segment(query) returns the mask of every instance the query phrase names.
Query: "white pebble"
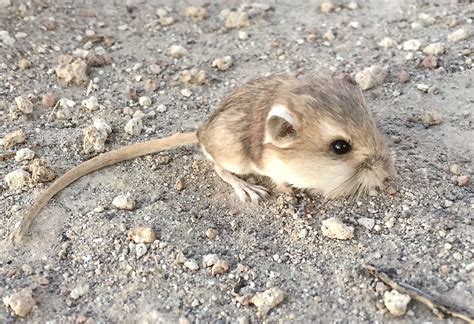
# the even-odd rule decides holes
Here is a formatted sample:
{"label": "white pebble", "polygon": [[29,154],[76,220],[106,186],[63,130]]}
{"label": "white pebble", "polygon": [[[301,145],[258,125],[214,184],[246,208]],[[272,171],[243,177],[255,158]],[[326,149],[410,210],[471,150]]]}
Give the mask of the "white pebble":
{"label": "white pebble", "polygon": [[387,73],[386,69],[378,65],[374,65],[363,70],[356,74],[355,79],[359,86],[363,90],[367,90],[383,84]]}
{"label": "white pebble", "polygon": [[415,39],[412,39],[405,41],[402,46],[403,50],[408,51],[416,51],[421,47],[421,43],[419,40]]}
{"label": "white pebble", "polygon": [[35,152],[28,148],[23,148],[16,152],[15,159],[18,162],[29,160],[31,160],[34,158],[35,154]]}
{"label": "white pebble", "polygon": [[134,209],[136,204],[134,200],[129,193],[125,195],[120,195],[114,198],[112,202],[112,205],[119,209],[129,210],[133,210]]}
{"label": "white pebble", "polygon": [[221,58],[217,58],[212,62],[212,66],[217,68],[220,71],[225,71],[229,69],[232,66],[233,62],[232,57],[230,56],[225,56]]}
{"label": "white pebble", "polygon": [[135,246],[135,250],[137,258],[139,258],[146,254],[148,249],[147,250],[147,246],[143,243],[140,243]]}
{"label": "white pebble", "polygon": [[143,107],[147,107],[151,106],[152,102],[152,100],[147,96],[143,96],[139,98],[139,105]]}
{"label": "white pebble", "polygon": [[344,240],[353,238],[354,227],[348,226],[343,223],[338,219],[333,217],[322,221],[321,231],[323,235],[333,239],[337,239]]}
{"label": "white pebble", "polygon": [[238,38],[243,41],[243,40],[247,40],[249,37],[248,33],[245,31],[239,31]]}
{"label": "white pebble", "polygon": [[174,58],[179,58],[186,55],[187,54],[187,50],[182,46],[178,45],[171,45],[169,49],[169,54]]}
{"label": "white pebble", "polygon": [[401,316],[405,314],[407,309],[407,306],[411,299],[410,296],[400,293],[396,290],[392,290],[390,291],[386,291],[383,296],[384,303],[390,313],[394,316]]}
{"label": "white pebble", "polygon": [[179,92],[185,97],[190,97],[192,95],[192,91],[186,88],[184,89],[183,89]]}
{"label": "white pebble", "polygon": [[442,54],[445,50],[444,46],[440,43],[433,43],[431,44],[430,44],[423,49],[423,53],[427,54],[428,55],[437,55]]}
{"label": "white pebble", "polygon": [[470,32],[467,29],[461,28],[448,35],[447,39],[451,42],[457,42],[465,39],[469,37],[470,36]]}
{"label": "white pebble", "polygon": [[192,271],[197,271],[199,268],[199,266],[197,262],[193,259],[189,259],[184,262],[184,267]]}
{"label": "white pebble", "polygon": [[87,99],[82,101],[82,106],[86,108],[87,110],[91,111],[95,111],[99,109],[100,108],[97,97],[96,96],[92,96]]}
{"label": "white pebble", "polygon": [[126,133],[132,136],[136,136],[140,135],[143,129],[143,123],[142,119],[138,118],[133,118],[129,120],[125,126],[124,129]]}
{"label": "white pebble", "polygon": [[388,48],[395,47],[397,44],[394,40],[388,37],[384,37],[378,44],[378,45],[384,48]]}
{"label": "white pebble", "polygon": [[15,98],[15,101],[19,111],[23,113],[24,114],[29,114],[33,113],[33,104],[27,97],[23,96],[20,96]]}
{"label": "white pebble", "polygon": [[7,174],[6,174],[4,179],[9,189],[14,190],[20,189],[27,185],[30,181],[31,178],[29,173],[26,171],[22,169],[18,169],[16,170],[11,172]]}

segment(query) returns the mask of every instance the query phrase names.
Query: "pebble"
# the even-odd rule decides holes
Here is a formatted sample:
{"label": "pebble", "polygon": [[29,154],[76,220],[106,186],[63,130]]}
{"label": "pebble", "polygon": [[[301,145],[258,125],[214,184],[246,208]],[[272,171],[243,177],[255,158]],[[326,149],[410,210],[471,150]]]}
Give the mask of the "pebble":
{"label": "pebble", "polygon": [[164,27],[172,25],[175,21],[176,20],[172,17],[166,16],[168,17],[160,17],[159,20],[160,25]]}
{"label": "pebble", "polygon": [[358,5],[357,2],[353,1],[350,2],[345,5],[345,8],[352,10],[356,10],[358,9]]}
{"label": "pebble", "polygon": [[187,55],[188,52],[187,51],[183,46],[179,45],[171,45],[169,49],[169,53],[171,57],[175,58],[179,58],[184,56]]}
{"label": "pebble", "polygon": [[198,85],[204,85],[209,83],[209,82],[206,71],[203,70],[199,70],[195,68],[190,69],[182,71],[180,77],[180,82],[185,85],[191,84]]}
{"label": "pebble", "polygon": [[76,300],[85,295],[89,292],[89,285],[87,284],[82,284],[77,286],[73,289],[72,289],[69,295],[72,299]]}
{"label": "pebble", "polygon": [[360,27],[360,23],[356,21],[353,21],[349,23],[349,26],[353,28],[354,29],[359,29]]}
{"label": "pebble", "polygon": [[332,41],[336,39],[336,37],[332,31],[330,30],[328,30],[323,36],[324,39],[328,41]]}
{"label": "pebble", "polygon": [[321,12],[327,14],[331,13],[335,8],[334,4],[332,2],[326,1],[327,2],[323,2],[320,7]]}
{"label": "pebble", "polygon": [[126,195],[120,195],[114,198],[112,202],[112,205],[119,209],[128,210],[132,210],[134,209],[136,205],[135,201],[128,192]]}
{"label": "pebble", "polygon": [[470,183],[470,179],[468,175],[457,176],[456,181],[457,185],[461,187],[467,187]]}
{"label": "pebble", "polygon": [[57,79],[67,85],[80,85],[89,81],[87,73],[87,66],[86,62],[82,59],[78,58],[73,61],[70,61],[74,58],[70,57],[70,59],[67,59],[55,68]]}
{"label": "pebble", "polygon": [[167,10],[163,8],[158,8],[156,11],[156,15],[160,18],[167,17],[168,15],[169,14]]}
{"label": "pebble", "polygon": [[209,228],[207,229],[205,234],[207,238],[211,239],[215,239],[217,237],[218,233],[219,232],[215,229],[213,228]]}
{"label": "pebble", "polygon": [[225,28],[230,29],[248,27],[250,26],[250,21],[247,13],[242,11],[231,11],[227,16],[224,23]]}
{"label": "pebble", "polygon": [[400,293],[396,290],[392,290],[390,291],[386,291],[383,296],[384,303],[390,313],[394,316],[401,316],[405,314],[407,309],[407,306],[411,299],[410,296]]}
{"label": "pebble", "polygon": [[409,72],[405,70],[401,70],[399,74],[398,79],[400,83],[408,83],[406,82],[410,81],[411,77]]}
{"label": "pebble", "polygon": [[423,123],[427,126],[432,126],[441,124],[442,120],[442,116],[441,113],[434,111],[426,111],[421,115],[421,119]]}
{"label": "pebble", "polygon": [[33,112],[33,104],[27,97],[23,96],[19,96],[14,99],[18,109],[21,113],[26,114],[32,114]]}
{"label": "pebble", "polygon": [[12,46],[15,44],[16,40],[15,38],[9,35],[9,32],[4,30],[0,30],[0,41],[4,44],[8,46]]}
{"label": "pebble", "polygon": [[423,26],[420,22],[419,22],[413,22],[411,25],[411,29],[414,30],[419,30],[424,27]]}
{"label": "pebble", "polygon": [[165,105],[161,104],[157,107],[156,111],[157,110],[159,113],[163,113],[167,111],[167,107]]}
{"label": "pebble", "polygon": [[231,56],[225,56],[221,58],[216,58],[212,63],[212,67],[216,67],[219,71],[225,71],[229,69],[232,66],[233,62],[233,61]]}
{"label": "pebble", "polygon": [[334,239],[338,239],[343,240],[352,239],[353,237],[354,228],[350,226],[345,225],[342,221],[337,218],[333,217],[322,221],[321,231],[324,236]]}
{"label": "pebble", "polygon": [[435,23],[436,19],[432,16],[425,13],[420,13],[418,17],[425,25],[431,25]]}
{"label": "pebble", "polygon": [[135,251],[137,258],[140,258],[146,254],[148,249],[146,245],[143,243],[136,244]]}
{"label": "pebble", "polygon": [[138,102],[139,100],[139,105],[143,107],[150,107],[152,103],[152,100],[147,96],[140,96]]}
{"label": "pebble", "polygon": [[138,111],[135,111],[132,117],[133,118],[142,119],[146,118],[147,115],[143,112],[140,110],[136,110]]}
{"label": "pebble", "polygon": [[132,136],[136,136],[140,135],[143,129],[143,123],[142,119],[138,118],[131,118],[127,123],[124,128],[124,131],[128,134]]}
{"label": "pebble", "polygon": [[438,65],[438,60],[436,56],[434,55],[427,55],[420,64],[421,67],[432,69],[436,68]]}
{"label": "pebble", "polygon": [[462,40],[466,39],[470,36],[470,32],[466,29],[462,28],[460,28],[447,36],[448,41],[453,42],[458,42]]}
{"label": "pebble", "polygon": [[96,119],[93,121],[93,125],[83,129],[83,136],[84,134],[83,143],[83,149],[86,154],[91,154],[89,153],[95,152],[99,153],[105,151],[105,144],[108,136],[112,131],[111,127],[102,119]]}
{"label": "pebble", "polygon": [[430,44],[423,49],[423,53],[427,54],[428,55],[438,55],[444,53],[445,49],[443,45],[442,44],[438,42],[439,43],[434,43]]}
{"label": "pebble", "polygon": [[190,97],[192,94],[191,90],[190,90],[186,88],[184,89],[183,89],[179,92],[185,97]]}
{"label": "pebble", "polygon": [[408,51],[416,51],[421,47],[421,43],[419,40],[415,39],[412,39],[405,41],[402,46],[403,50]]}
{"label": "pebble", "polygon": [[33,268],[28,264],[23,264],[21,268],[23,272],[27,275],[31,275],[33,272]]}
{"label": "pebble", "polygon": [[180,178],[176,180],[175,184],[175,188],[177,191],[181,191],[185,188],[184,181],[182,178]]}
{"label": "pebble", "polygon": [[460,175],[461,171],[459,165],[455,164],[453,164],[449,166],[449,170],[451,174],[456,175]]}
{"label": "pebble", "polygon": [[49,92],[42,96],[42,105],[48,108],[52,108],[56,105],[57,101],[57,98],[53,93]]}
{"label": "pebble", "polygon": [[229,269],[230,268],[229,263],[225,260],[220,259],[216,261],[212,267],[211,272],[211,273],[213,276],[220,275],[226,273]]}
{"label": "pebble", "polygon": [[3,139],[3,145],[5,149],[9,149],[13,147],[18,144],[21,144],[26,142],[26,135],[22,130],[18,130],[18,131],[11,132],[6,134],[5,135]]}
{"label": "pebble", "polygon": [[245,31],[239,31],[238,36],[239,40],[243,40],[242,41],[249,39],[249,34]]}
{"label": "pebble", "polygon": [[307,237],[308,233],[308,230],[305,228],[304,228],[298,232],[298,237],[301,239],[305,239],[303,238]]}
{"label": "pebble", "polygon": [[425,84],[417,84],[416,87],[418,91],[419,89],[419,91],[427,93],[429,89],[429,86]]}
{"label": "pebble", "polygon": [[3,303],[4,301],[5,306],[9,307],[12,309],[16,316],[23,317],[27,316],[31,311],[36,304],[35,300],[34,300],[32,295],[33,293],[31,288],[24,288],[20,291],[12,294],[3,298]]}
{"label": "pebble", "polygon": [[7,185],[10,190],[15,190],[20,189],[24,187],[29,183],[31,179],[30,174],[26,171],[22,169],[17,169],[5,175],[4,179]]}
{"label": "pebble", "polygon": [[392,39],[388,37],[385,37],[377,44],[381,47],[385,48],[389,48],[397,46],[397,43]]}
{"label": "pebble", "polygon": [[145,91],[150,92],[155,92],[159,87],[155,80],[150,79],[146,79],[144,83],[144,87]]}
{"label": "pebble", "polygon": [[257,293],[252,297],[251,302],[253,304],[257,307],[257,314],[259,317],[263,317],[267,315],[269,311],[280,304],[285,298],[285,294],[283,290],[277,287],[273,287],[263,292]]}
{"label": "pebble", "polygon": [[356,74],[355,79],[359,86],[363,90],[367,90],[383,84],[387,73],[386,69],[378,65],[374,65],[361,71]]}
{"label": "pebble", "polygon": [[52,180],[56,177],[55,173],[51,166],[51,164],[48,160],[42,159],[35,159],[29,166],[29,170],[31,173],[31,177],[36,183],[48,182]]}
{"label": "pebble", "polygon": [[208,255],[204,255],[202,261],[203,267],[210,267],[214,265],[218,260],[220,260],[219,256],[216,254],[206,254]]}
{"label": "pebble", "polygon": [[18,66],[20,70],[25,70],[30,68],[31,66],[31,64],[29,60],[25,58],[21,58],[18,62]]}
{"label": "pebble", "polygon": [[146,226],[138,226],[133,228],[129,231],[127,235],[128,239],[133,241],[138,244],[141,243],[153,243],[156,239],[156,235],[154,229],[150,227]]}
{"label": "pebble", "polygon": [[191,17],[199,21],[204,20],[207,16],[207,10],[205,9],[206,8],[200,7],[191,6],[186,8],[184,13],[186,17]]}
{"label": "pebble", "polygon": [[364,227],[369,230],[372,230],[375,225],[375,220],[371,218],[367,218],[363,217],[364,218],[360,218],[357,220],[358,224]]}
{"label": "pebble", "polygon": [[100,108],[97,97],[96,96],[92,96],[82,101],[82,106],[86,108],[89,111],[95,111],[99,109]]}
{"label": "pebble", "polygon": [[199,270],[199,266],[195,259],[189,259],[185,261],[183,265],[184,267],[192,271],[196,271]]}

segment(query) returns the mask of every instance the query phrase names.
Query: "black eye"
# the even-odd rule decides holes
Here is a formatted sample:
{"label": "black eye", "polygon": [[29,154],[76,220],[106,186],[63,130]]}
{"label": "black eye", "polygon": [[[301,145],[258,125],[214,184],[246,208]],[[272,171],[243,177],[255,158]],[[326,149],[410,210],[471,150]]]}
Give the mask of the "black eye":
{"label": "black eye", "polygon": [[332,142],[330,146],[332,151],[337,154],[341,154],[340,155],[348,153],[351,149],[351,145],[347,142],[343,140],[336,140]]}

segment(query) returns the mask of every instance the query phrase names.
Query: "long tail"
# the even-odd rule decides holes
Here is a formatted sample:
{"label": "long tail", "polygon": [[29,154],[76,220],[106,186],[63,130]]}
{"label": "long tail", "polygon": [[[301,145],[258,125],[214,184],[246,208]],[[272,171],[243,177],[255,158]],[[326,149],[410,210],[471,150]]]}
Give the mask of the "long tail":
{"label": "long tail", "polygon": [[152,140],[127,146],[105,153],[86,161],[70,170],[53,182],[50,187],[40,194],[36,201],[29,209],[23,218],[16,226],[10,236],[11,243],[19,244],[30,227],[32,223],[51,198],[70,184],[85,175],[114,164],[123,161],[150,154],[171,149],[182,146],[198,143],[195,131],[188,133],[177,133],[169,137]]}

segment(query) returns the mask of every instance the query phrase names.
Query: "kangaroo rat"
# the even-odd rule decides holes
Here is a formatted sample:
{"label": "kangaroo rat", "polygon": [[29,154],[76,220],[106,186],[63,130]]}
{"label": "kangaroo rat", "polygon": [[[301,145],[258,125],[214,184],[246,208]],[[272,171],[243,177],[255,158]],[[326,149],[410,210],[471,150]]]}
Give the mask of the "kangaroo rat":
{"label": "kangaroo rat", "polygon": [[394,174],[392,157],[383,136],[377,129],[358,87],[345,79],[339,79],[323,73],[300,80],[291,76],[272,76],[253,80],[245,84],[229,95],[211,117],[194,133],[178,133],[168,137],[135,144],[102,154],[75,167],[56,180],[50,187],[41,194],[11,235],[11,241],[19,242],[41,210],[52,197],[80,177],[104,167],[126,160],[186,145],[199,143],[205,156],[213,162],[216,172],[223,180],[231,185],[241,200],[254,202],[268,196],[268,190],[264,187],[248,183],[237,176],[252,174],[270,177],[281,189],[292,187],[309,190],[330,198],[339,196],[364,195],[371,190],[383,187],[384,180]]}

